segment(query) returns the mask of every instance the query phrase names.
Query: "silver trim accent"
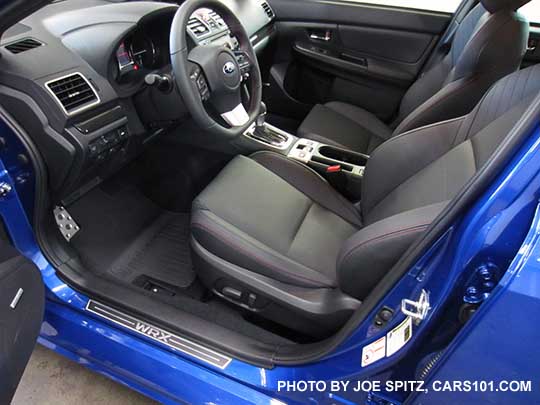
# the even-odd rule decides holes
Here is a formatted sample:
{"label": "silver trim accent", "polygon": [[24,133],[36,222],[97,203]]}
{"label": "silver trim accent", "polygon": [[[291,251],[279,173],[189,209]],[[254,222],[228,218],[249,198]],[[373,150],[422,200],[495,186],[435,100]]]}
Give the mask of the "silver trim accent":
{"label": "silver trim accent", "polygon": [[163,329],[149,323],[140,320],[132,316],[128,315],[108,306],[89,299],[86,310],[92,313],[139,334],[165,345],[170,348],[222,369],[226,369],[233,359],[229,357],[182,337],[173,334]]}
{"label": "silver trim accent", "polygon": [[270,40],[270,36],[266,36],[255,43],[252,41],[252,44],[255,51],[258,52],[268,44]]}
{"label": "silver trim accent", "polygon": [[319,41],[328,42],[332,39],[331,31],[329,30],[327,30],[324,36],[314,33],[310,34],[310,39]]}
{"label": "silver trim accent", "polygon": [[68,242],[80,231],[80,227],[65,208],[61,206],[56,206],[53,212],[56,223],[62,235]]}
{"label": "silver trim accent", "polygon": [[315,141],[303,138],[299,138],[289,152],[288,157],[295,160],[299,161],[307,165],[311,160],[313,156],[315,151],[319,149],[320,143]]}
{"label": "silver trim accent", "polygon": [[21,288],[19,288],[17,292],[10,305],[11,310],[12,309],[15,309],[19,302],[24,292],[25,291]]}
{"label": "silver trim accent", "polygon": [[[48,81],[44,84],[49,93],[51,94],[63,111],[67,116],[71,116],[86,110],[95,106],[101,103],[101,100],[97,92],[87,78],[81,73],[77,71]],[[97,100],[87,105],[78,108],[70,112],[67,111],[64,106],[56,95],[48,85],[52,83],[79,74],[82,78],[88,85],[94,94],[96,96]]]}
{"label": "silver trim accent", "polygon": [[[336,160],[325,155],[320,152],[321,148],[328,146],[333,147],[332,145],[328,145],[300,137],[290,150],[288,154],[289,158],[299,161],[305,164],[308,164],[313,161],[321,165],[331,166],[332,165],[340,165],[348,168],[343,171],[351,175],[363,177],[365,172],[365,166],[361,166],[344,161]],[[370,156],[359,153],[355,153],[364,157],[367,162],[369,160]],[[313,159],[316,158],[324,158],[324,161]]]}
{"label": "silver trim accent", "polygon": [[266,122],[265,121],[264,125],[269,128],[273,131],[286,137],[287,137],[287,141],[278,146],[270,143],[264,142],[252,136],[254,132],[256,125],[254,122],[244,133],[244,136],[248,137],[251,140],[259,143],[268,147],[280,150],[285,150],[289,148],[293,142],[296,137]]}
{"label": "silver trim accent", "polygon": [[231,126],[236,127],[242,126],[249,122],[249,116],[244,107],[241,103],[232,110],[228,112],[221,114],[222,118]]}

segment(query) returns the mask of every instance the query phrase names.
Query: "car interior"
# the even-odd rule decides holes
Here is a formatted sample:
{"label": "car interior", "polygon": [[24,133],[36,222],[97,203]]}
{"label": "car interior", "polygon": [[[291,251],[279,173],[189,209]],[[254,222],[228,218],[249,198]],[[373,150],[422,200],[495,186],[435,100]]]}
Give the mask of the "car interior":
{"label": "car interior", "polygon": [[518,10],[531,0],[464,0],[454,13],[379,5],[343,0],[189,0],[177,2],[111,0],[55,0],[6,30],[0,41],[0,106],[17,123],[33,154],[18,156],[36,172],[35,204],[25,207],[42,250],[66,284],[92,298],[181,335],[257,364],[275,364],[279,358],[302,363],[301,347],[319,348],[351,323],[354,314],[468,183],[476,179],[540,91],[540,30]]}

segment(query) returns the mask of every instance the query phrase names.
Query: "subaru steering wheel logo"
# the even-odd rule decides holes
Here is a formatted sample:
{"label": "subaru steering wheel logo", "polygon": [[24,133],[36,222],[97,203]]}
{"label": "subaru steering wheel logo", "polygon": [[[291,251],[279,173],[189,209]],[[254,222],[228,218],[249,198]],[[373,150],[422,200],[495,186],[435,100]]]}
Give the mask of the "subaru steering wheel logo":
{"label": "subaru steering wheel logo", "polygon": [[229,61],[230,62],[225,63],[225,64],[223,67],[223,72],[227,75],[233,75],[236,70],[234,63]]}

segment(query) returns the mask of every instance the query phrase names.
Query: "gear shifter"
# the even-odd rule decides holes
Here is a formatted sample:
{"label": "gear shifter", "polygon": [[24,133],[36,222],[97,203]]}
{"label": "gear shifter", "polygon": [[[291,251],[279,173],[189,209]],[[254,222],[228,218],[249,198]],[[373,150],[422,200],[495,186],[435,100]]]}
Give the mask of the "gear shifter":
{"label": "gear shifter", "polygon": [[288,141],[288,137],[282,134],[278,133],[270,128],[266,123],[267,108],[264,102],[261,102],[261,106],[259,111],[259,115],[256,120],[255,127],[251,136],[259,141],[270,145],[278,148],[284,145]]}
{"label": "gear shifter", "polygon": [[256,127],[264,127],[266,121],[267,109],[266,104],[263,102],[261,102],[260,110],[259,111],[259,115],[256,120]]}

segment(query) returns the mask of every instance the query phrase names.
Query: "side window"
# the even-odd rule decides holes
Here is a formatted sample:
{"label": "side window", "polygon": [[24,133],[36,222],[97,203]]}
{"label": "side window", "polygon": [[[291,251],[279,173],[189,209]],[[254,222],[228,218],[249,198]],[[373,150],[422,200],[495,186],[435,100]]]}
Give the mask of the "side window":
{"label": "side window", "polygon": [[457,9],[462,0],[347,0],[350,1],[366,4],[386,5],[387,6],[409,8],[414,9],[425,10],[449,13],[454,13]]}
{"label": "side window", "polygon": [[540,24],[540,0],[534,0],[519,9],[519,12],[525,16],[530,22],[536,24]]}

